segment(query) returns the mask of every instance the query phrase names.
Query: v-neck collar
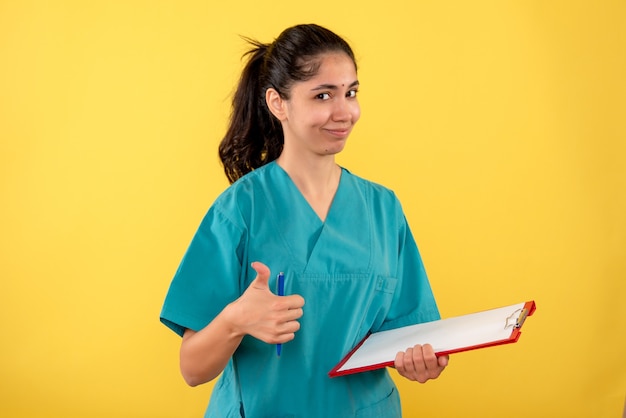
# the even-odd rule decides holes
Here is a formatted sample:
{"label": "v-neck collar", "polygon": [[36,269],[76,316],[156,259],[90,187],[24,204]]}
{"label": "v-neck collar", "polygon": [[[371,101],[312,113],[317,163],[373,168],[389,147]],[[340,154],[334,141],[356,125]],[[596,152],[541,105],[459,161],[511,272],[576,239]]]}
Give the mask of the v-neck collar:
{"label": "v-neck collar", "polygon": [[320,225],[324,225],[332,214],[335,203],[337,201],[337,197],[341,192],[343,182],[344,184],[345,172],[346,171],[343,167],[339,166],[340,170],[340,178],[337,187],[326,214],[326,217],[323,221],[302,193],[286,170],[275,161],[270,164],[274,164],[279,171],[286,177],[289,187],[292,191],[292,195],[296,196],[302,205],[302,206],[306,207],[309,214],[317,220]]}
{"label": "v-neck collar", "polygon": [[291,253],[290,262],[295,271],[306,273],[325,271],[346,270],[342,263],[351,259],[351,266],[358,271],[367,271],[371,262],[372,235],[371,218],[367,209],[367,197],[346,169],[341,167],[341,176],[334,198],[324,222],[317,215],[288,175],[279,165],[271,162],[274,166],[267,167],[269,176],[267,179],[272,186],[267,189],[268,195],[266,201],[270,215],[262,218],[271,222],[284,246]]}

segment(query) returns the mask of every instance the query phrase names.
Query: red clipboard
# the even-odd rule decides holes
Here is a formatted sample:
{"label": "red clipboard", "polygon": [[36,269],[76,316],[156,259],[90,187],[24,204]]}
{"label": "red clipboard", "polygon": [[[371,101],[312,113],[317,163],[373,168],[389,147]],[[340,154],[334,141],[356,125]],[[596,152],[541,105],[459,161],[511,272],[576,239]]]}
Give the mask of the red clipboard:
{"label": "red clipboard", "polygon": [[455,317],[367,334],[329,373],[329,377],[334,377],[378,369],[394,365],[394,360],[397,353],[417,344],[431,344],[438,356],[517,342],[521,334],[521,328],[527,317],[533,314],[536,309],[535,301],[529,301],[508,306]]}

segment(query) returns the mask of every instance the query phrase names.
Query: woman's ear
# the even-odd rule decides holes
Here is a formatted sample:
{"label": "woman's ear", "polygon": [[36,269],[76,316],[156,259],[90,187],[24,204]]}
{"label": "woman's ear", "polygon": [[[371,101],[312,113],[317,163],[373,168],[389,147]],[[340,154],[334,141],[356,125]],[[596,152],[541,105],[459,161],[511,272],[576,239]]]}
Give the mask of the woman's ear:
{"label": "woman's ear", "polygon": [[285,109],[286,107],[286,103],[277,91],[273,88],[268,88],[266,91],[266,103],[270,111],[278,120],[282,122],[286,119],[286,113]]}

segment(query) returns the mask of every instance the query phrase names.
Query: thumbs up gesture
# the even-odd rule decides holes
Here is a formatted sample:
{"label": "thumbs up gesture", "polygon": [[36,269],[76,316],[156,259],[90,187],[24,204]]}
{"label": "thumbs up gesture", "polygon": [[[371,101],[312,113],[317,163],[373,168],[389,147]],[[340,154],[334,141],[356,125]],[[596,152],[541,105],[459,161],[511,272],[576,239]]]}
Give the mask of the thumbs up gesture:
{"label": "thumbs up gesture", "polygon": [[304,299],[300,295],[278,296],[273,294],[269,287],[270,269],[261,262],[254,262],[251,267],[256,271],[257,276],[242,295],[232,305],[235,320],[241,333],[251,335],[258,339],[270,344],[284,343],[292,340],[300,327],[298,320],[303,314]]}

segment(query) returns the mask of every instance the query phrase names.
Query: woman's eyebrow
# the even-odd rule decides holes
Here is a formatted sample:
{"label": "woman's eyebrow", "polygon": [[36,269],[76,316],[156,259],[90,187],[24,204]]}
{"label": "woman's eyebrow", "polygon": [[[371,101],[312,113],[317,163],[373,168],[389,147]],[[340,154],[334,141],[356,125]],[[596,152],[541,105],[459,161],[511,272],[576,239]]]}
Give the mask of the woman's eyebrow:
{"label": "woman's eyebrow", "polygon": [[[337,85],[331,84],[321,84],[311,89],[311,91],[326,90],[337,90],[339,87]],[[359,85],[359,81],[355,79],[348,87],[350,88],[355,87]]]}

